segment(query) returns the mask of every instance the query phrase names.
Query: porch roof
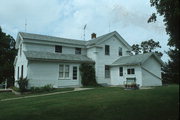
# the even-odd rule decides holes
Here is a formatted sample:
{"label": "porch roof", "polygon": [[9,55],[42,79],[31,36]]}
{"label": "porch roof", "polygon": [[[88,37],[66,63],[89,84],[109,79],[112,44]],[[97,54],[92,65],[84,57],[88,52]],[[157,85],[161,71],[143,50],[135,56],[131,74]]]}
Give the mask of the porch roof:
{"label": "porch roof", "polygon": [[84,55],[80,55],[68,54],[54,53],[46,52],[30,51],[24,51],[24,53],[27,59],[29,60],[33,60],[46,61],[50,61],[65,62],[88,62],[92,63],[95,62],[91,59]]}
{"label": "porch roof", "polygon": [[121,57],[111,64],[111,66],[122,65],[138,65],[144,63],[149,57],[154,56],[157,61],[162,65],[163,65],[163,61],[156,55],[154,54],[156,53],[151,53],[153,52],[149,53],[141,54],[137,55],[127,56],[123,56]]}

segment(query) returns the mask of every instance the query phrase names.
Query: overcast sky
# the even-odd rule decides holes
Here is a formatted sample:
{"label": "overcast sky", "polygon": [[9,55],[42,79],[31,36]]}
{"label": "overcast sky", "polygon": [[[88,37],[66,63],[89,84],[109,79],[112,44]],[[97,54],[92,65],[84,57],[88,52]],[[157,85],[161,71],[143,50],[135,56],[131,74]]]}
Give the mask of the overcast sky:
{"label": "overcast sky", "polygon": [[[156,10],[150,6],[149,0],[0,0],[0,25],[3,31],[11,35],[16,38],[19,31],[25,32],[25,23],[27,23],[26,32],[33,33],[62,37],[69,38],[78,39],[83,40],[83,28],[85,24],[87,24],[86,31],[86,40],[90,40],[91,33],[95,32],[99,36],[113,31],[117,31],[130,45],[140,43],[145,40],[154,39],[155,41],[159,41],[162,47],[159,51],[163,52],[168,50],[167,41],[169,37],[166,34],[164,25],[162,17],[158,17],[157,22],[153,23],[147,23],[149,16]],[[167,61],[167,55],[164,55],[162,59]]]}

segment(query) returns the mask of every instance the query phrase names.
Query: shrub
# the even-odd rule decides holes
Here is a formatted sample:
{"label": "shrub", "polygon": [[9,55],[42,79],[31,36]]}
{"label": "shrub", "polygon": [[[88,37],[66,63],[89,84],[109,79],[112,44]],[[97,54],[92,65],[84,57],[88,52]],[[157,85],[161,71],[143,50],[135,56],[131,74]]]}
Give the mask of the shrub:
{"label": "shrub", "polygon": [[14,86],[10,88],[17,92],[21,91],[20,90],[20,89]]}
{"label": "shrub", "polygon": [[94,64],[86,63],[82,63],[80,67],[80,71],[82,79],[81,83],[82,83],[83,86],[97,86],[96,78],[95,75],[95,71]]}
{"label": "shrub", "polygon": [[31,87],[30,90],[32,93],[47,92],[54,90],[53,86],[51,84],[47,84],[49,85],[46,85],[42,87]]}
{"label": "shrub", "polygon": [[51,84],[47,84],[49,85],[46,85],[42,87],[43,91],[48,91],[48,92],[53,90],[53,86]]}
{"label": "shrub", "polygon": [[28,82],[27,78],[23,78],[21,77],[17,82],[19,86],[20,92],[26,92],[27,90]]}

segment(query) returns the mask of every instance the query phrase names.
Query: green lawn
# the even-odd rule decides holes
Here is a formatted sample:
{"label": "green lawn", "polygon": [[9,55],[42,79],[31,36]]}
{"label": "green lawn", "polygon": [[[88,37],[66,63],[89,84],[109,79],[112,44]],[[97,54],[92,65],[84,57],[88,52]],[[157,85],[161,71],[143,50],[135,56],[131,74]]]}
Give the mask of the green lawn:
{"label": "green lawn", "polygon": [[60,92],[67,91],[71,91],[75,89],[73,88],[59,88],[55,89],[51,91],[47,92],[48,91],[43,92],[31,93],[25,93],[21,95],[15,95],[14,93],[8,92],[0,92],[0,100],[10,98],[22,97],[27,96],[37,95],[49,93]]}
{"label": "green lawn", "polygon": [[155,89],[141,90],[124,90],[118,87],[112,88],[104,87],[106,88],[97,88],[90,90],[85,91],[81,91],[70,93],[54,95],[41,97],[16,100],[10,101],[4,101],[0,102],[0,120],[55,120],[53,119],[60,120],[175,120],[179,118],[179,85],[169,85],[171,86],[156,87]]}

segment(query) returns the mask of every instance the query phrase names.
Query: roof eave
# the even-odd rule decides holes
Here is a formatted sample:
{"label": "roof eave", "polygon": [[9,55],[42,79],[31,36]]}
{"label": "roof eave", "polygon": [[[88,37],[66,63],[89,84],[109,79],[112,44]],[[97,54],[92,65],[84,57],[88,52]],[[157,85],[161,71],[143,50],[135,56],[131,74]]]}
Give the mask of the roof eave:
{"label": "roof eave", "polygon": [[40,61],[53,62],[66,62],[70,63],[68,62],[79,63],[96,63],[94,61],[82,60],[66,60],[60,59],[62,60],[58,59],[47,59],[39,58],[35,58],[27,57],[28,60],[33,61]]}

